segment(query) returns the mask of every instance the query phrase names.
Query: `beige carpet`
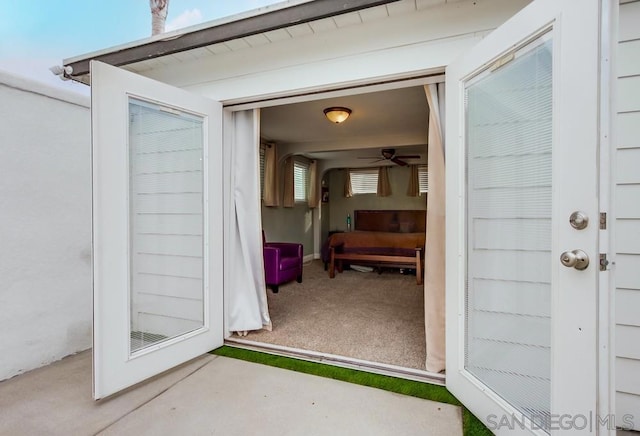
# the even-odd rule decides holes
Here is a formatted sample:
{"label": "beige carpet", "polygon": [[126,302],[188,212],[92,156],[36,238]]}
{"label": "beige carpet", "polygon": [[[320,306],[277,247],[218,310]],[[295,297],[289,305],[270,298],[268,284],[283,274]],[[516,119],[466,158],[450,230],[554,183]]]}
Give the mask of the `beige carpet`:
{"label": "beige carpet", "polygon": [[246,339],[314,351],[322,352],[411,368],[424,369],[425,361],[425,350],[423,286],[416,285],[415,275],[401,275],[397,269],[387,269],[380,275],[376,272],[364,273],[346,269],[342,274],[336,273],[336,279],[330,279],[319,260],[304,265],[303,284],[292,282],[281,286],[278,295],[268,290],[269,308],[274,327],[272,332],[263,331],[251,332]]}

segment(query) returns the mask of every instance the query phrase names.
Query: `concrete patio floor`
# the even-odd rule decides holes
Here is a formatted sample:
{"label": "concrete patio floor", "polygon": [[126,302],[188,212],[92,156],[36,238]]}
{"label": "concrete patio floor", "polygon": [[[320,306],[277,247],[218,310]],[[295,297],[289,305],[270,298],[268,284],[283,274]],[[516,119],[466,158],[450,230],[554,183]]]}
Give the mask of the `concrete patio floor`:
{"label": "concrete patio floor", "polygon": [[0,383],[0,435],[226,435],[445,435],[449,436],[462,435],[461,409],[457,406],[429,401],[339,381],[219,356],[205,355],[116,396],[95,403],[91,397],[91,353],[85,352]]}

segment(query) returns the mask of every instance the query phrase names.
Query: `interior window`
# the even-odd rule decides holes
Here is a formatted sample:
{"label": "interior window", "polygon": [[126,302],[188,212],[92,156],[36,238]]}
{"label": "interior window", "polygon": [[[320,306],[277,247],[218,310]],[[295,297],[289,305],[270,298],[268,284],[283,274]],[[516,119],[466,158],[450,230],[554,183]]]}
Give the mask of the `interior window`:
{"label": "interior window", "polygon": [[426,165],[419,165],[418,170],[419,186],[419,190],[420,194],[427,193],[428,193],[428,166]]}
{"label": "interior window", "polygon": [[262,143],[261,142],[259,149],[259,154],[260,176],[260,198],[263,198],[264,188],[264,182],[265,160],[265,153],[266,145]]}
{"label": "interior window", "polygon": [[296,202],[303,202],[307,201],[308,181],[308,173],[309,165],[303,162],[295,161],[294,164],[294,197]]}
{"label": "interior window", "polygon": [[350,170],[350,177],[353,195],[362,194],[377,194],[378,174],[378,170],[374,168],[375,169],[354,169]]}

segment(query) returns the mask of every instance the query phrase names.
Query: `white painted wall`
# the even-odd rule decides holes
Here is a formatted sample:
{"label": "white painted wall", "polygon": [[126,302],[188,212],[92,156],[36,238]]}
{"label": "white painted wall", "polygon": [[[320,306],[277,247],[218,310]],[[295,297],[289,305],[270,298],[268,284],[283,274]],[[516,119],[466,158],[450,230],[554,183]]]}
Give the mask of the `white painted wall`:
{"label": "white painted wall", "polygon": [[[335,27],[339,17],[334,17],[331,25],[322,20],[323,27],[313,23],[295,26],[270,33],[271,40],[263,38],[263,43],[252,46],[243,40],[227,43],[217,54],[193,59],[197,56],[167,56],[166,64],[158,61],[142,66],[130,66],[125,68],[156,79],[226,103],[292,93],[367,82],[380,79],[442,71],[446,65],[530,2],[530,0],[469,0],[447,3],[443,0],[434,0],[424,9],[364,19],[347,13],[355,22],[345,27]],[[396,3],[401,6],[414,4],[406,1]],[[386,9],[394,8],[391,3]]]}
{"label": "white painted wall", "polygon": [[615,275],[616,285],[616,361],[615,365],[616,381],[616,415],[619,420],[626,414],[634,415],[634,429],[640,429],[640,167],[640,25],[640,1],[621,0],[619,15],[619,40],[617,58],[617,102],[615,123],[617,128],[614,178],[615,176],[615,195],[616,255]]}
{"label": "white painted wall", "polygon": [[91,274],[91,202],[89,98],[67,91],[63,91],[0,71],[0,211],[0,381],[91,347],[92,297]]}

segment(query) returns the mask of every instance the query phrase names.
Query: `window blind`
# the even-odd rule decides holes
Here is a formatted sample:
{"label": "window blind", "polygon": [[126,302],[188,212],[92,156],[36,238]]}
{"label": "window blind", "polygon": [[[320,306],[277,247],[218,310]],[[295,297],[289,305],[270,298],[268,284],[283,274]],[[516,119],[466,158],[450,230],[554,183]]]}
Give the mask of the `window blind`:
{"label": "window blind", "polygon": [[378,174],[378,170],[374,168],[372,169],[356,169],[350,170],[350,175],[353,194],[377,194]]}
{"label": "window blind", "polygon": [[261,143],[259,149],[259,154],[260,176],[260,198],[263,198],[264,188],[264,183],[265,161],[265,153],[266,145],[263,143]]}
{"label": "window blind", "polygon": [[296,202],[302,202],[307,201],[308,183],[308,173],[309,165],[303,162],[295,161],[294,164],[294,198]]}
{"label": "window blind", "polygon": [[156,104],[129,97],[129,212],[130,258],[129,272],[130,297],[130,352],[133,353],[149,346],[200,328],[204,325],[204,272],[205,266],[204,231],[205,207],[203,166],[205,137],[204,122],[202,117],[174,110],[168,111]]}
{"label": "window blind", "polygon": [[421,194],[424,193],[428,193],[428,166],[426,165],[419,165],[418,170],[419,187],[419,191]]}
{"label": "window blind", "polygon": [[467,178],[467,251],[465,367],[516,409],[538,422],[547,423],[550,415],[551,364],[552,264],[552,158],[553,138],[552,134],[553,84],[552,41],[548,34],[523,49],[523,53],[503,67],[478,78],[466,86]]}

